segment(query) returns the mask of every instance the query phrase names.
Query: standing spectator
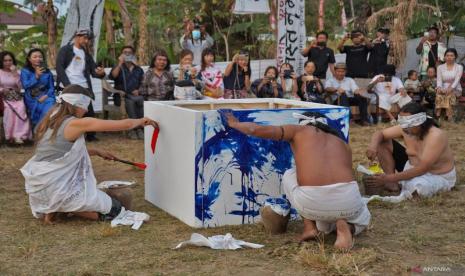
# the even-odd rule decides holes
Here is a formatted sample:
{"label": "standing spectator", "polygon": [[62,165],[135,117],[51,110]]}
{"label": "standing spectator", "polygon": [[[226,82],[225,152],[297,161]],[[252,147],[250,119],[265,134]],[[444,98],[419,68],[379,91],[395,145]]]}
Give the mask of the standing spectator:
{"label": "standing spectator", "polygon": [[316,38],[311,44],[311,45],[301,51],[301,53],[304,57],[308,57],[308,61],[313,61],[316,66],[317,70],[315,71],[314,76],[320,79],[326,79],[326,74],[329,66],[330,70],[333,75],[335,74],[334,70],[335,58],[333,50],[327,47],[328,35],[325,31],[321,31],[317,33]]}
{"label": "standing spectator", "polygon": [[[377,94],[379,99],[379,108],[385,111],[389,117],[391,124],[394,125],[398,122],[391,112],[392,104],[398,104],[402,108],[406,104],[411,101],[411,98],[407,95],[401,80],[395,76],[396,69],[394,65],[387,64],[383,69],[383,74],[378,75],[373,78],[368,87],[369,92],[373,92]],[[380,122],[380,117],[376,119]],[[372,102],[373,103],[374,98],[373,97]]]}
{"label": "standing spectator", "polygon": [[445,64],[439,65],[437,69],[437,89],[435,106],[436,110],[436,116],[440,118],[442,109],[445,109],[446,113],[446,120],[452,119],[453,111],[453,107],[456,103],[456,97],[460,97],[462,93],[462,88],[460,84],[460,80],[462,76],[463,72],[463,67],[459,64],[456,63],[457,53],[456,49],[450,48],[445,51]]}
{"label": "standing spectator", "polygon": [[422,95],[420,93],[420,82],[418,79],[418,75],[417,71],[413,70],[409,70],[408,73],[408,77],[406,81],[405,79],[404,86],[405,90],[406,89],[407,93],[412,99],[414,101],[420,104],[422,104],[421,103],[423,99]]}
{"label": "standing spectator", "polygon": [[292,65],[288,63],[283,63],[280,68],[280,77],[277,81],[281,84],[283,91],[283,98],[287,99],[300,100],[298,96],[298,91],[297,74],[296,74]]}
{"label": "standing spectator", "polygon": [[372,41],[373,47],[370,54],[368,62],[369,68],[369,77],[372,77],[376,75],[381,74],[382,69],[386,65],[390,49],[390,45],[389,36],[390,30],[386,28],[379,28],[376,34],[376,38]]}
{"label": "standing spectator", "polygon": [[[89,52],[88,49],[90,42],[93,38],[93,35],[91,31],[87,29],[81,29],[76,32],[73,40],[73,44],[69,44],[64,46],[59,50],[56,61],[57,85],[63,88],[71,84],[76,84],[88,89],[91,93],[92,99],[96,100],[92,89],[91,76],[98,78],[103,78],[105,75],[104,68],[100,66],[97,66],[92,56]],[[88,117],[95,117],[92,101],[88,107],[88,111],[85,116]],[[86,134],[86,138],[89,142],[98,140],[95,135],[95,132],[90,132]]]}
{"label": "standing spectator", "polygon": [[[131,46],[124,46],[121,54],[118,59],[118,64],[111,69],[110,78],[114,80],[114,84],[115,88],[125,92],[125,105],[128,116],[131,119],[138,119],[143,118],[144,112],[143,107],[144,99],[140,91],[144,75],[143,69],[136,64],[136,60],[134,48]],[[144,139],[143,128],[136,128],[129,131],[128,135],[130,139]],[[120,104],[119,94],[114,93],[113,97],[116,105]]]}
{"label": "standing spectator", "polygon": [[360,113],[360,124],[364,126],[369,125],[368,118],[368,113],[367,109],[368,105],[368,100],[361,95],[362,91],[357,85],[353,79],[349,77],[346,77],[346,65],[343,63],[338,63],[335,67],[335,74],[334,78],[327,80],[325,84],[325,88],[326,92],[330,94],[334,104],[339,104],[339,105],[348,107],[353,106],[358,106]]}
{"label": "standing spectator", "polygon": [[214,42],[213,38],[206,32],[206,27],[203,23],[201,26],[198,21],[189,20],[186,24],[187,24],[185,32],[183,36],[181,37],[180,42],[183,49],[187,49],[192,51],[194,56],[193,63],[196,65],[201,64],[201,54],[204,49],[209,48],[213,46]]}
{"label": "standing spectator", "polygon": [[202,60],[199,76],[203,84],[204,90],[203,94],[208,97],[215,98],[221,98],[224,93],[224,87],[222,71],[214,65],[215,57],[214,51],[210,48],[206,48],[202,53]]}
{"label": "standing spectator", "polygon": [[170,62],[167,55],[165,51],[158,51],[154,56],[151,61],[149,68],[145,74],[142,85],[140,91],[144,96],[147,100],[160,101],[170,100],[174,100],[173,92],[174,90],[174,78],[170,70]]}
{"label": "standing spectator", "polygon": [[197,79],[197,74],[198,70],[193,64],[193,53],[189,50],[185,49],[181,51],[180,56],[179,66],[174,70],[173,75],[175,81],[174,92],[174,98],[177,100],[192,100],[203,97],[201,94],[202,86],[201,80]]}
{"label": "standing spectator", "polygon": [[240,98],[248,98],[248,91],[250,87],[250,81],[251,71],[249,65],[249,57],[247,52],[242,51],[234,56],[232,62],[228,64],[225,70],[224,75],[224,87],[225,85],[224,97],[225,99]]}
{"label": "standing spectator", "polygon": [[31,121],[33,129],[42,119],[53,106],[56,102],[53,76],[50,70],[46,67],[46,63],[44,58],[44,54],[42,50],[34,48],[28,52],[25,66],[21,71],[20,79],[22,86],[25,90],[24,99],[27,108],[27,112]]}
{"label": "standing spectator", "polygon": [[437,85],[436,72],[436,68],[434,67],[429,67],[427,71],[427,78],[422,81],[421,84],[422,94],[423,92],[425,103],[426,101],[426,107],[434,110],[435,108],[436,89]]}
{"label": "standing spectator", "polygon": [[[373,47],[371,43],[367,40],[362,32],[358,30],[354,30],[349,34],[345,36],[338,46],[339,51],[346,54],[347,76],[354,79],[359,87],[366,89],[369,82],[368,75],[368,60],[367,62],[368,55]],[[350,38],[353,44],[354,45],[344,45],[344,43]]]}
{"label": "standing spectator", "polygon": [[12,141],[16,144],[23,144],[24,140],[31,139],[31,129],[22,95],[20,94],[21,88],[20,76],[16,68],[16,60],[14,56],[11,52],[4,51],[0,53],[0,95],[3,99],[4,116],[3,123],[6,140]]}
{"label": "standing spectator", "polygon": [[416,53],[420,56],[420,60],[419,71],[422,79],[426,77],[427,67],[436,67],[440,65],[444,60],[444,56],[446,49],[445,43],[439,42],[439,29],[435,27],[430,27],[425,35],[421,39],[419,44],[416,49]]}
{"label": "standing spectator", "polygon": [[324,97],[324,89],[321,80],[317,78],[314,74],[316,67],[314,61],[307,61],[304,65],[304,74],[298,78],[297,83],[298,83],[299,91],[298,93],[302,100],[310,102],[321,103],[326,103]]}
{"label": "standing spectator", "polygon": [[255,80],[251,85],[251,89],[254,94],[259,98],[283,98],[283,91],[281,85],[277,81],[278,73],[278,69],[273,66],[269,66],[265,71],[263,78]]}

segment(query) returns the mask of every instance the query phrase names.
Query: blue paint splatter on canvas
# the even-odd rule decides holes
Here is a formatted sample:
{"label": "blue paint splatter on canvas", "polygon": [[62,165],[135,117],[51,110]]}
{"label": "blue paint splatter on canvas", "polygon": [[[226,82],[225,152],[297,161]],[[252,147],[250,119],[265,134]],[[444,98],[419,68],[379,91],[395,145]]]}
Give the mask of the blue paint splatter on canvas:
{"label": "blue paint splatter on canvas", "polygon": [[[215,206],[227,203],[217,201],[221,194],[221,186],[228,185],[239,189],[231,195],[238,200],[228,208],[222,216],[232,215],[241,217],[241,223],[253,223],[258,215],[258,211],[264,200],[270,196],[277,196],[278,194],[270,195],[261,191],[265,185],[278,185],[274,183],[266,183],[274,177],[280,182],[285,171],[293,166],[292,152],[289,143],[249,137],[235,130],[225,126],[224,119],[215,111],[210,111],[203,118],[203,131],[202,135],[203,143],[196,155],[195,164],[195,180],[196,206],[195,215],[205,226],[215,222]],[[292,118],[292,112],[318,111],[326,115],[330,125],[341,132],[341,136],[348,142],[348,108],[336,108],[334,109],[304,109],[282,110],[240,110],[232,111],[235,117],[242,122],[253,122],[268,125],[297,124],[297,119]],[[240,177],[240,183],[233,183],[234,176]],[[282,195],[279,184],[274,190]],[[210,170],[205,169],[208,164],[214,168]]]}

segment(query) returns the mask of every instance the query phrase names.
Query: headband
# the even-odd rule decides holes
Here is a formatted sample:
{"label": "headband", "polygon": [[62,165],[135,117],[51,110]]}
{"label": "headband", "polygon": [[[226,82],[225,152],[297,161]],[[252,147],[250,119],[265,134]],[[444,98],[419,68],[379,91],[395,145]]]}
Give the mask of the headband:
{"label": "headband", "polygon": [[302,114],[296,113],[292,113],[293,117],[297,119],[301,119],[303,120],[299,122],[299,125],[308,125],[309,123],[312,124],[316,124],[317,122],[321,123],[325,125],[328,125],[327,120],[325,117],[320,117],[316,118],[315,116],[307,116]]}
{"label": "headband", "polygon": [[60,95],[56,98],[58,103],[66,102],[72,105],[83,109],[87,111],[90,103],[91,102],[91,98],[87,96],[82,94],[69,93],[65,93]]}
{"label": "headband", "polygon": [[405,116],[398,115],[398,122],[402,129],[419,126],[423,124],[427,119],[427,116],[425,112],[421,112],[416,114]]}

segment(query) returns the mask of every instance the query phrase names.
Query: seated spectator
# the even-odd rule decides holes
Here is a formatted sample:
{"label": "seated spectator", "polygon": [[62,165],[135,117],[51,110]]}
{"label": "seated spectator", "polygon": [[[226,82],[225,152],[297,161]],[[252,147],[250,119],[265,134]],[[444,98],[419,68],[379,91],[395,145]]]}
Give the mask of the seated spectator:
{"label": "seated spectator", "polygon": [[202,89],[202,85],[200,81],[196,78],[198,70],[193,63],[193,55],[192,51],[186,49],[181,51],[180,55],[180,59],[179,66],[173,72],[173,76],[175,81],[174,94],[174,98],[177,100],[194,100],[202,97],[200,92]]}
{"label": "seated spectator", "polygon": [[357,85],[353,79],[345,76],[346,74],[346,65],[343,63],[337,63],[335,66],[335,74],[334,78],[328,79],[325,84],[325,91],[330,94],[331,99],[333,104],[337,104],[348,107],[353,106],[358,106],[360,113],[360,125],[369,125],[368,118],[368,99],[361,95],[362,91]]}
{"label": "seated spectator", "polygon": [[50,70],[46,67],[46,63],[44,59],[44,54],[42,50],[35,48],[28,52],[25,66],[21,71],[20,79],[22,86],[25,90],[24,99],[27,108],[27,112],[31,121],[33,129],[42,119],[53,106],[56,102],[53,76]]}
{"label": "seated spectator", "polygon": [[297,74],[296,74],[292,65],[288,63],[283,63],[280,68],[280,78],[278,79],[278,83],[281,84],[283,91],[283,98],[288,99],[296,100],[300,100],[297,93],[298,91]]}
{"label": "seated spectator", "polygon": [[200,72],[198,76],[203,84],[204,91],[203,92],[204,96],[215,98],[219,98],[223,97],[224,90],[223,75],[221,69],[217,68],[214,63],[215,61],[215,56],[214,51],[210,48],[208,48],[202,51],[202,62],[200,68]]}
{"label": "seated spectator", "polygon": [[259,98],[283,98],[283,92],[282,87],[277,81],[278,73],[278,69],[273,66],[269,66],[265,71],[263,78],[255,80],[252,84],[251,87],[252,92]]}
{"label": "seated spectator", "polygon": [[420,82],[418,79],[418,75],[417,71],[413,70],[409,70],[408,73],[408,79],[404,81],[404,86],[406,90],[408,95],[412,98],[412,100],[418,103],[421,103],[423,99],[421,94],[420,87]]}
{"label": "seated spectator", "polygon": [[181,37],[180,41],[182,49],[186,49],[192,51],[193,55],[193,64],[201,64],[201,55],[203,50],[209,48],[213,46],[214,42],[213,38],[206,32],[206,27],[203,23],[202,25],[196,20],[189,20],[186,24],[185,34]]}
{"label": "seated spectator", "polygon": [[437,89],[435,106],[436,108],[436,116],[440,118],[443,108],[446,112],[446,120],[452,119],[453,113],[453,107],[456,103],[456,97],[460,97],[462,94],[462,88],[460,84],[460,80],[463,74],[463,67],[456,63],[457,53],[456,49],[450,48],[446,50],[444,57],[445,63],[437,67]]}
{"label": "seated spectator", "polygon": [[226,99],[248,98],[248,91],[250,87],[250,79],[251,73],[249,63],[249,57],[248,52],[242,51],[233,57],[232,62],[228,64],[225,70],[224,75],[224,88],[225,86],[224,97]]}
{"label": "seated spectator", "polygon": [[24,143],[24,140],[27,140],[31,138],[31,127],[27,115],[26,109],[21,92],[21,88],[20,75],[16,68],[16,60],[14,56],[11,52],[4,51],[0,53],[0,96],[3,97],[3,104],[2,108],[4,111],[3,125],[5,134],[5,139],[19,145]]}
{"label": "seated spectator", "polygon": [[149,68],[145,74],[140,91],[146,100],[157,101],[174,100],[173,92],[174,90],[174,78],[170,70],[170,62],[167,55],[165,51],[160,51],[155,54],[151,61]]}
{"label": "seated spectator", "polygon": [[434,109],[435,104],[436,92],[437,81],[436,76],[436,68],[434,67],[429,67],[427,70],[426,80],[425,78],[421,83],[422,94],[424,95],[424,101],[425,101],[428,108],[430,108]]}
{"label": "seated spectator", "polygon": [[[378,75],[373,78],[368,87],[368,92],[373,92],[377,94],[379,98],[379,108],[385,111],[389,117],[391,124],[395,125],[397,122],[395,118],[390,111],[393,104],[397,103],[401,108],[406,104],[411,101],[411,98],[407,95],[401,80],[395,76],[395,66],[389,64],[384,67],[382,75]],[[373,97],[372,99],[372,103],[375,103]]]}
{"label": "seated spectator", "polygon": [[321,81],[318,77],[314,76],[314,72],[316,71],[316,64],[312,61],[306,61],[304,65],[304,74],[299,77],[297,81],[299,89],[298,91],[299,95],[303,101],[319,103],[326,103],[324,97],[324,89],[323,85]]}
{"label": "seated spectator", "polygon": [[[143,69],[136,64],[136,60],[134,48],[131,46],[124,46],[121,54],[118,59],[118,65],[112,68],[110,75],[110,78],[115,81],[115,88],[125,92],[125,106],[129,118],[134,119],[138,119],[143,118],[144,109],[143,111],[144,98],[140,91],[144,75]],[[144,139],[143,128],[135,128],[137,129],[130,130],[128,134],[130,139]],[[113,95],[115,102],[115,106],[120,104],[119,94]]]}

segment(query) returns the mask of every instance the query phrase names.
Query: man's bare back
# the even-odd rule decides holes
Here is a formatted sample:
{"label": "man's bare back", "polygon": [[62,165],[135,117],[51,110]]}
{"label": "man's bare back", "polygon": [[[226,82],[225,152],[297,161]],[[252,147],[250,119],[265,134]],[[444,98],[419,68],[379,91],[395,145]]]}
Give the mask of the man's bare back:
{"label": "man's bare back", "polygon": [[352,168],[352,156],[350,148],[343,140],[331,134],[322,131],[312,126],[299,126],[294,133],[293,137],[290,141],[291,147],[294,154],[298,182],[300,186],[320,186],[329,185],[337,183],[347,183],[354,180]]}

